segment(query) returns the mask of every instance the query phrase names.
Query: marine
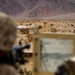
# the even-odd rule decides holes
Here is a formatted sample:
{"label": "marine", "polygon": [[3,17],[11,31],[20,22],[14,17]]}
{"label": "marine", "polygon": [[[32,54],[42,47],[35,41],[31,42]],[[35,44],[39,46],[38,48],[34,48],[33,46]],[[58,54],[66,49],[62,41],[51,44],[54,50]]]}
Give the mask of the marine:
{"label": "marine", "polygon": [[4,59],[5,61],[4,56],[8,53],[9,53],[16,39],[16,23],[11,17],[6,14],[2,12],[0,12],[0,75],[19,75],[19,74],[16,69],[12,66],[8,64],[4,63],[2,63],[3,61]]}

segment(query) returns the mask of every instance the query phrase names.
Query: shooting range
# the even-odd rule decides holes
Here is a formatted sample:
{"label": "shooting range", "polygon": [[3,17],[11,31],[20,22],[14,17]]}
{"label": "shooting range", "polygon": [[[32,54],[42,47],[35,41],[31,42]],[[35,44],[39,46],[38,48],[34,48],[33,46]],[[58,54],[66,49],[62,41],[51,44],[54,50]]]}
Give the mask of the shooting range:
{"label": "shooting range", "polygon": [[54,74],[56,71],[58,66],[61,65],[67,60],[75,55],[75,34],[67,34],[53,33],[38,33],[35,35],[34,42],[34,75],[54,75]]}

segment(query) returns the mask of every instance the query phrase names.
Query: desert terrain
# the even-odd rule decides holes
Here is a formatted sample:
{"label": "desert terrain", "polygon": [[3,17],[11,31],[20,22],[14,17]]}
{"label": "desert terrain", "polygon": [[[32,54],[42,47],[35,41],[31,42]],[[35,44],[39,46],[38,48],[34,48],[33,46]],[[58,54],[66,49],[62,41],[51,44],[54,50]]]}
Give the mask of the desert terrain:
{"label": "desert terrain", "polygon": [[[39,30],[39,32],[48,32],[52,33],[50,32],[59,33],[75,33],[75,20],[28,20],[24,21],[17,21],[17,27],[18,25],[27,26],[33,26],[34,25],[35,27],[36,25]],[[18,42],[21,41],[22,41],[22,45],[26,45],[24,44],[29,43],[31,44],[31,47],[29,51],[27,52],[31,51],[30,52],[32,51],[33,53],[33,45],[34,31],[32,30],[17,30],[17,38],[15,44],[16,45],[18,45]],[[23,65],[22,66],[23,70],[25,68],[28,70],[32,71],[33,69],[33,62],[32,57],[27,58],[29,57],[26,58],[30,61],[29,62]]]}

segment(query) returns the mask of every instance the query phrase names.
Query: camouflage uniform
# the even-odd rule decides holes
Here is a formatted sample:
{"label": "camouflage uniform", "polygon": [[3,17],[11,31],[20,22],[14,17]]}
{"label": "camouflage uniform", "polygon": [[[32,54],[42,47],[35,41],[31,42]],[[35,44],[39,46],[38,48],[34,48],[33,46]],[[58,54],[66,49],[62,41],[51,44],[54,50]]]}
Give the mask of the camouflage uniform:
{"label": "camouflage uniform", "polygon": [[[0,59],[4,56],[2,55],[4,55],[9,52],[15,41],[16,37],[16,23],[11,19],[13,18],[9,18],[11,17],[1,12],[0,13]],[[18,72],[11,66],[5,64],[1,64],[0,62],[0,75],[18,75]],[[1,61],[2,60],[0,60],[0,61]]]}
{"label": "camouflage uniform", "polygon": [[0,50],[9,51],[11,48],[15,40],[16,36],[16,26],[15,28],[16,24],[9,16],[8,16],[2,13],[0,13]]}
{"label": "camouflage uniform", "polygon": [[19,75],[17,71],[12,67],[7,65],[0,65],[0,75]]}

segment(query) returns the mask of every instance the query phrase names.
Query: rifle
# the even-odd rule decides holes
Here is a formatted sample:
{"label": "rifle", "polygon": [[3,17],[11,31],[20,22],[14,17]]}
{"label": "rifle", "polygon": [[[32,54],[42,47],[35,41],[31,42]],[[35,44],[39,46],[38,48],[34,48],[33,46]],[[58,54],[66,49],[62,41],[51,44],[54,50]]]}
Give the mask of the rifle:
{"label": "rifle", "polygon": [[11,49],[9,53],[8,53],[3,57],[0,59],[0,63],[5,64],[11,65],[15,67],[16,68],[17,68],[16,63],[23,64],[26,62],[23,56],[24,52],[22,51],[25,49],[29,49],[30,48],[30,44],[28,42],[26,45],[22,47],[21,45],[15,46]]}

